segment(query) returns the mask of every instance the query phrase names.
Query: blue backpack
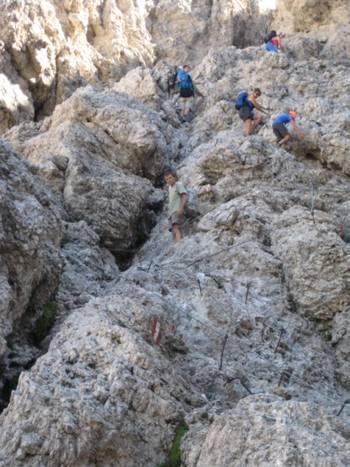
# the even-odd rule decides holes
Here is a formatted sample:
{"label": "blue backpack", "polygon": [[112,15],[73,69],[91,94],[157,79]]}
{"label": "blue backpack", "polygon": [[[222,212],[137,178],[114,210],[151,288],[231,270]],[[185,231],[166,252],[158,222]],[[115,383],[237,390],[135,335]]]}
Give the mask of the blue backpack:
{"label": "blue backpack", "polygon": [[184,70],[180,70],[177,74],[180,80],[180,89],[193,89],[193,84],[191,76],[186,72]]}
{"label": "blue backpack", "polygon": [[242,91],[238,96],[236,99],[235,104],[235,108],[238,110],[240,110],[243,106],[245,102],[246,102],[248,97],[248,93],[246,91]]}

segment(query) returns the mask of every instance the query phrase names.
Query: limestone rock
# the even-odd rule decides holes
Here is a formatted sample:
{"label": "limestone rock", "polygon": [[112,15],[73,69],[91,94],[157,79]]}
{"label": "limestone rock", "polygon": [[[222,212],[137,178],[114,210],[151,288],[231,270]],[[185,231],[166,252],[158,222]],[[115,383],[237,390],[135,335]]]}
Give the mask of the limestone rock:
{"label": "limestone rock", "polygon": [[126,74],[118,83],[113,86],[114,90],[124,93],[135,98],[143,103],[150,104],[159,110],[161,100],[159,95],[159,87],[157,90],[157,85],[149,69],[145,68],[137,67]]}
{"label": "limestone rock", "polygon": [[[136,175],[147,177],[156,182],[161,175],[168,158],[175,157],[179,144],[172,128],[160,118],[158,114],[135,100],[114,91],[105,91],[89,86],[76,92],[72,97],[56,108],[53,116],[42,123],[39,131],[32,129],[25,135],[19,135],[15,129],[7,133],[6,138],[29,159],[31,163],[38,167],[44,178],[53,183],[55,179],[64,177],[65,166],[57,163],[57,158],[66,157],[71,169],[75,159],[83,161],[85,155],[107,161],[115,167],[125,169]],[[83,155],[79,154],[84,146]]]}
{"label": "limestone rock", "polygon": [[110,252],[99,245],[100,239],[98,235],[83,221],[75,223],[66,223],[65,226],[61,252],[65,260],[64,266],[56,296],[56,300],[62,312],[87,303],[93,297],[103,295],[106,285],[119,277],[119,270],[116,264],[114,256]]}
{"label": "limestone rock", "polygon": [[[207,77],[202,92],[210,97],[205,102],[203,111],[194,126],[189,145],[193,144],[193,150],[201,143],[206,142],[220,131],[243,127],[235,111],[233,101],[242,89],[260,87],[264,96],[262,100],[271,110],[271,116],[295,108],[298,112],[298,121],[305,133],[304,140],[297,143],[294,151],[311,159],[317,159],[326,166],[349,173],[349,159],[346,153],[350,138],[348,124],[348,97],[343,95],[341,90],[348,84],[348,67],[340,62],[328,69],[328,60],[315,58],[305,61],[299,51],[300,62],[293,60],[293,56],[272,54],[253,48],[240,50],[233,47],[210,52],[194,72],[194,77],[201,81],[203,75]],[[271,130],[271,119],[265,116],[265,124],[259,131],[269,141],[274,142],[274,137]],[[329,87],[329,82],[336,73],[337,78],[333,86]],[[271,69],[274,75],[279,77],[277,84],[271,77]]]}
{"label": "limestone rock", "polygon": [[[62,466],[151,466],[164,463],[178,426],[188,424],[189,432],[183,443],[183,465],[209,465],[346,465],[349,455],[349,385],[349,215],[349,67],[344,55],[330,57],[329,41],[340,2],[330,6],[331,19],[319,5],[319,17],[294,18],[312,31],[316,22],[325,23],[319,32],[287,34],[284,54],[268,54],[262,46],[239,49],[249,42],[234,17],[234,7],[223,1],[210,3],[131,3],[66,1],[55,4],[52,39],[62,27],[62,53],[55,64],[39,54],[37,88],[26,85],[34,105],[37,90],[46,104],[74,92],[43,121],[25,122],[6,133],[6,138],[27,160],[24,180],[44,181],[53,212],[63,219],[64,234],[57,232],[65,267],[57,280],[58,320],[40,348],[15,340],[13,362],[28,368],[21,376],[9,404],[0,417],[0,458],[3,465]],[[261,87],[261,100],[271,115],[295,108],[305,137],[295,136],[287,151],[276,144],[269,114],[253,136],[247,137],[233,103],[240,90]],[[171,163],[196,200],[197,216],[185,220],[183,240],[173,245],[165,208],[166,190],[162,183],[163,169]],[[176,63],[189,59],[197,64],[192,75],[206,98],[197,100],[193,121],[181,124],[167,83]],[[31,17],[25,0],[18,4],[34,24],[49,11],[34,2]],[[289,2],[296,12],[307,12],[312,2]],[[12,164],[12,182],[23,163]],[[13,189],[17,197],[27,185],[17,183]],[[144,63],[158,55],[160,59],[153,68]],[[26,320],[14,317],[16,330]],[[36,118],[47,110],[36,107]],[[100,82],[95,86],[84,86],[90,80]],[[6,290],[2,297],[9,313]],[[12,25],[13,43],[19,40]],[[30,35],[28,47],[36,54]],[[39,351],[45,354],[34,363]]]}
{"label": "limestone rock", "polygon": [[101,166],[92,159],[82,162],[76,161],[75,165],[69,166],[64,193],[64,198],[70,219],[75,221],[86,220],[99,235],[103,244],[109,249],[118,253],[118,249],[134,248],[147,234],[147,228],[152,225],[151,215],[146,212],[147,206],[146,202],[148,194],[153,190],[152,185],[143,179],[133,176],[129,176],[117,171],[105,164]]}
{"label": "limestone rock", "polygon": [[[27,88],[29,89],[36,107],[40,107],[42,113],[46,114],[52,111],[55,104],[69,97],[75,89],[88,81],[93,81],[101,78],[106,79],[111,76],[121,76],[123,68],[133,64],[150,62],[154,55],[150,38],[145,22],[148,14],[147,7],[141,3],[133,5],[125,5],[120,10],[113,1],[102,2],[98,0],[80,1],[66,1],[46,0],[44,1],[12,1],[4,6],[1,22],[2,36],[6,48]],[[136,29],[133,25],[136,21],[140,26]]]}
{"label": "limestone rock", "polygon": [[345,312],[350,302],[350,291],[347,285],[350,277],[349,249],[345,247],[334,226],[328,223],[327,217],[316,211],[314,215],[315,224],[313,224],[312,214],[304,210],[293,209],[284,213],[276,222],[276,229],[272,235],[272,241],[275,249],[282,260],[292,299],[299,310],[316,319],[330,319],[338,312]]}
{"label": "limestone rock", "polygon": [[[120,79],[126,72],[139,65],[150,65],[158,58],[170,61],[178,65],[188,61],[198,63],[212,46],[235,44],[242,47],[248,44],[257,44],[263,35],[261,31],[269,21],[269,17],[259,17],[256,10],[248,12],[244,5],[224,0],[217,1],[214,6],[206,0],[199,5],[191,2],[184,6],[182,2],[157,1],[116,4],[114,0],[76,0],[72,1],[50,0],[12,0],[5,3],[0,21],[4,50],[12,64],[10,70],[6,69],[1,81],[6,85],[6,117],[2,131],[23,120],[28,120],[33,114],[33,105],[39,117],[51,114],[55,106],[71,96],[76,89],[89,83],[103,82]],[[12,73],[16,75],[16,85],[8,86]]]}
{"label": "limestone rock", "polygon": [[[194,439],[191,439],[191,434],[187,437],[184,449],[185,465],[203,467],[237,467],[243,464],[248,466],[293,465],[328,465],[347,466],[349,454],[349,443],[335,427],[335,417],[316,406],[305,402],[285,401],[269,396],[251,396],[240,402],[234,410],[224,413],[214,421],[204,434],[194,434]],[[196,440],[197,435],[203,439],[199,449]]]}
{"label": "limestone rock", "polygon": [[3,42],[0,42],[0,65],[1,69],[0,80],[0,108],[1,115],[0,132],[1,134],[9,128],[16,124],[17,124],[24,120],[32,120],[34,117],[34,109],[32,99],[29,91],[23,79],[19,76],[12,63],[9,55],[6,51]]}
{"label": "limestone rock", "polygon": [[[5,144],[1,141],[0,145],[1,185],[1,283],[0,357],[4,366],[3,357],[8,348],[6,338],[17,329],[18,325],[23,318],[25,324],[18,328],[30,327],[38,316],[36,308],[46,304],[50,301],[57,288],[62,264],[59,247],[62,236],[62,229],[60,213],[57,209],[51,193],[41,183],[39,179],[31,174],[25,162]],[[23,317],[30,305],[34,311],[25,318]]]}
{"label": "limestone rock", "polygon": [[315,29],[328,24],[341,24],[347,21],[349,13],[349,0],[343,0],[335,2],[327,0],[316,4],[313,0],[283,0],[279,2],[277,14],[277,21],[286,23],[283,26],[288,26],[297,32],[300,31],[306,32],[311,29]]}
{"label": "limestone rock", "polygon": [[[0,464],[10,463],[15,466],[42,464],[49,466],[60,466],[67,465],[86,466],[95,463],[102,465],[147,466],[152,467],[161,462],[173,436],[173,429],[181,418],[183,408],[177,397],[184,397],[187,391],[183,382],[171,375],[170,365],[153,346],[146,342],[136,332],[119,325],[118,309],[126,306],[140,313],[130,301],[117,304],[119,298],[115,296],[116,306],[109,299],[103,302],[99,301],[72,315],[51,344],[49,352],[36,363],[31,372],[22,375],[16,392],[12,397],[11,406],[1,416],[2,422],[11,421],[2,432]],[[25,406],[27,410],[18,412],[18,408]],[[45,402],[45,410],[38,409]]]}
{"label": "limestone rock", "polygon": [[[98,233],[104,245],[117,253],[129,248],[133,248],[147,236],[154,222],[152,194],[153,190],[152,184],[140,176],[147,177],[155,182],[159,180],[168,158],[175,155],[178,150],[179,140],[174,137],[174,131],[168,124],[164,123],[156,113],[134,100],[113,91],[98,91],[91,87],[78,91],[69,99],[56,109],[52,117],[43,123],[39,129],[31,127],[26,129],[18,140],[18,131],[12,130],[6,136],[27,158],[36,169],[46,183],[55,186],[59,197],[63,198],[69,219],[75,221],[85,220]],[[69,121],[65,116],[70,115]]]}

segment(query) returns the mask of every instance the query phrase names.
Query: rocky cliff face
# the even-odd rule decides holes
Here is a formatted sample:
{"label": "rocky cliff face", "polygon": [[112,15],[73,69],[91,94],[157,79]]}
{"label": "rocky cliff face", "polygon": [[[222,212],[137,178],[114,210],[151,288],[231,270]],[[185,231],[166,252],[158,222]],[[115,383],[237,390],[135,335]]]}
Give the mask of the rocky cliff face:
{"label": "rocky cliff face", "polygon": [[325,0],[320,2],[316,2],[312,0],[283,0],[278,3],[277,20],[286,22],[285,26],[289,28],[293,32],[308,32],[311,30],[316,30],[325,26],[335,25],[339,26],[348,24],[350,12],[349,8],[350,4],[348,0],[335,0],[337,1]]}
{"label": "rocky cliff face", "polygon": [[268,18],[255,18],[248,15],[242,7],[242,2],[223,0],[211,2],[171,2],[155,0],[146,3],[138,0],[134,2],[117,2],[113,0],[11,0],[4,3],[0,20],[1,36],[1,69],[0,80],[1,98],[1,117],[0,132],[24,120],[29,120],[51,114],[56,104],[64,101],[78,88],[89,83],[116,81],[128,70],[140,64],[150,65],[160,58],[167,59],[178,65],[188,61],[198,63],[206,53],[208,47],[235,44],[241,46],[257,43]]}
{"label": "rocky cliff face", "polygon": [[[279,7],[274,26],[279,30],[285,30],[290,33],[301,33],[301,36],[307,34],[309,38],[315,39],[320,43],[322,50],[322,55],[330,59],[337,60],[350,58],[350,32],[349,28],[350,20],[350,4],[349,0],[325,0],[321,1],[307,0],[285,0],[279,2]],[[297,37],[293,40],[297,41],[301,39]]]}
{"label": "rocky cliff face", "polygon": [[[119,46],[129,72],[115,84],[104,77],[73,92],[74,82],[66,75],[70,90],[50,116],[40,121],[25,121],[4,133],[1,148],[2,289],[0,345],[3,411],[0,417],[0,466],[153,467],[165,464],[178,429],[189,429],[181,444],[182,465],[187,467],[294,466],[347,466],[350,455],[349,433],[350,363],[350,179],[349,150],[350,137],[349,64],[345,59],[331,58],[325,42],[313,34],[289,34],[284,55],[269,55],[260,47],[238,48],[232,45],[219,47],[225,37],[226,19],[216,41],[192,74],[206,98],[197,100],[195,119],[182,125],[166,83],[173,68],[163,60],[149,66],[131,53],[126,42]],[[89,25],[94,13],[105,16],[105,25],[114,19],[116,2],[58,2],[52,10],[40,2],[30,10],[26,1],[8,3],[5,11],[22,18],[23,11],[50,35],[58,17],[63,33],[82,55],[87,35],[93,43]],[[276,145],[269,120],[253,136],[245,137],[232,101],[241,89],[261,87],[263,103],[275,113],[295,107],[306,138],[296,139],[288,152]],[[168,58],[174,49],[161,40],[162,34],[193,43],[193,29],[187,29],[176,3],[166,17],[160,5],[118,4],[119,11],[148,12],[147,21],[133,22],[135,46],[141,36],[147,49],[148,33],[157,38],[158,49],[148,49]],[[174,246],[168,230],[162,173],[166,165],[176,166],[181,178],[197,198],[198,216],[186,221],[184,239]],[[199,34],[209,31],[205,47],[215,39],[211,25],[224,3],[181,5],[192,10]],[[104,56],[102,40],[114,41],[96,27],[93,51]],[[73,33],[87,10],[82,36],[75,42]],[[33,103],[33,90],[21,81],[27,101]],[[22,370],[17,386],[9,382]],[[109,63],[120,67],[120,56]],[[53,322],[42,324],[43,317]]]}

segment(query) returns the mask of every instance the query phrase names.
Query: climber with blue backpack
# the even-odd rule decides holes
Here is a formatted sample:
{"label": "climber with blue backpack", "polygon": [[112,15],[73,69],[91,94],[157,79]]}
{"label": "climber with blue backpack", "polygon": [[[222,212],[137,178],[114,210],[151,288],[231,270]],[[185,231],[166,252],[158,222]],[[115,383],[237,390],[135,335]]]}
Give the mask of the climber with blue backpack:
{"label": "climber with blue backpack", "polygon": [[252,94],[248,95],[248,92],[242,91],[238,96],[235,102],[235,107],[239,112],[239,116],[244,123],[244,134],[247,136],[251,135],[255,130],[257,126],[263,123],[263,119],[261,115],[255,113],[255,109],[263,113],[268,115],[268,109],[264,107],[257,102],[257,99],[261,96],[261,92],[259,88],[255,88]]}
{"label": "climber with blue backpack", "polygon": [[204,97],[203,96],[194,85],[192,78],[190,74],[191,69],[189,65],[184,65],[183,68],[178,70],[177,75],[176,82],[178,86],[180,95],[180,99],[179,101],[181,109],[181,116],[185,121],[188,116],[193,110],[194,98],[197,93],[200,97]]}

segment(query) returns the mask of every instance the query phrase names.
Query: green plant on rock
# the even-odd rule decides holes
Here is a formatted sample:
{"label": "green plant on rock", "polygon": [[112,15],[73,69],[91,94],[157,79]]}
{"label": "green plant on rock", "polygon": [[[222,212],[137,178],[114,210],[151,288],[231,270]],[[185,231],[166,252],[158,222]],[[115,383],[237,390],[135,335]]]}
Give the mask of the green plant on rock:
{"label": "green plant on rock", "polygon": [[159,466],[158,467],[181,467],[181,443],[183,438],[187,432],[189,428],[186,424],[180,424],[176,430],[175,435],[172,446],[169,452],[169,455],[167,461]]}
{"label": "green plant on rock", "polygon": [[47,336],[55,321],[56,316],[57,312],[57,307],[54,302],[50,302],[43,306],[43,311],[40,317],[36,320],[32,334],[35,345],[39,345],[46,336]]}

